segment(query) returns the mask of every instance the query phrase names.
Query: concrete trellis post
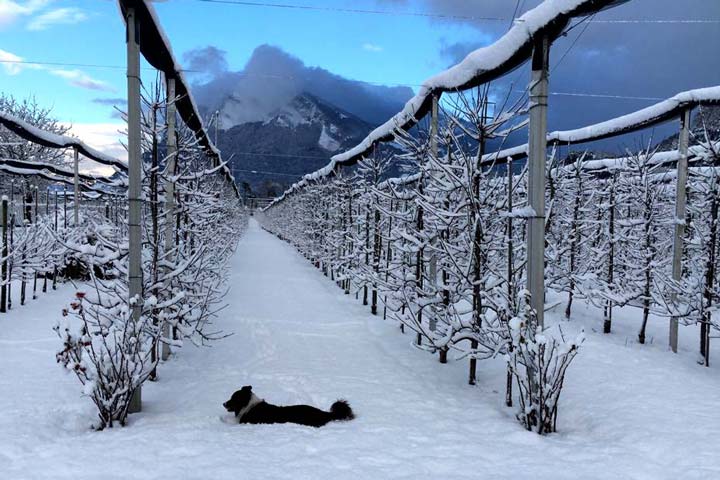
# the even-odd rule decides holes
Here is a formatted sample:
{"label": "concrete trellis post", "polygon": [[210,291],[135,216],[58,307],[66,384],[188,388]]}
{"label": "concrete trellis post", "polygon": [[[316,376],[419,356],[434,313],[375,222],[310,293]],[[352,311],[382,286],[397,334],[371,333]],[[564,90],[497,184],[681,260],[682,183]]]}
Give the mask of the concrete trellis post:
{"label": "concrete trellis post", "polygon": [[79,173],[79,153],[77,148],[73,148],[74,154],[74,225],[76,228],[79,224],[79,212],[80,196]]}
{"label": "concrete trellis post", "polygon": [[546,35],[536,39],[532,60],[532,74],[530,94],[528,161],[528,196],[529,204],[534,213],[528,220],[527,253],[527,288],[531,295],[531,307],[535,310],[539,327],[544,325],[544,260],[545,238],[545,178],[547,139],[547,119],[549,76],[549,57],[550,41]]}
{"label": "concrete trellis post", "polygon": [[[141,114],[140,91],[140,64],[139,33],[137,19],[134,8],[128,8],[126,20],[127,28],[127,76],[128,98],[128,194],[129,210],[128,215],[129,237],[129,299],[132,304],[131,317],[133,322],[139,322],[142,309],[142,267],[141,263],[142,243],[141,219],[142,199],[142,187]],[[129,407],[129,413],[139,412],[141,408],[141,387],[137,386]]]}
{"label": "concrete trellis post", "polygon": [[[177,148],[177,141],[175,133],[176,112],[175,99],[176,94],[174,77],[168,77],[166,93],[167,95],[167,110],[166,114],[167,130],[167,161],[165,173],[166,177],[165,188],[165,224],[164,241],[165,261],[169,263],[172,259],[172,253],[175,247],[175,236],[174,232],[175,214],[175,204],[174,200],[175,192],[175,184],[173,176],[175,171]],[[161,359],[166,360],[170,354],[170,349],[168,344],[163,342],[161,345]],[[170,329],[170,325],[166,322],[163,326],[163,338],[170,338],[171,334]]]}
{"label": "concrete trellis post", "polygon": [[[680,282],[682,275],[683,238],[685,233],[685,229],[687,194],[686,188],[687,184],[688,172],[689,124],[690,125],[691,108],[688,108],[681,113],[680,121],[679,150],[679,157],[677,165],[676,197],[675,214],[675,226],[673,242],[673,255],[672,272],[673,280]],[[673,352],[677,353],[678,343],[678,321],[677,317],[672,317],[670,321],[669,338],[669,346]]]}

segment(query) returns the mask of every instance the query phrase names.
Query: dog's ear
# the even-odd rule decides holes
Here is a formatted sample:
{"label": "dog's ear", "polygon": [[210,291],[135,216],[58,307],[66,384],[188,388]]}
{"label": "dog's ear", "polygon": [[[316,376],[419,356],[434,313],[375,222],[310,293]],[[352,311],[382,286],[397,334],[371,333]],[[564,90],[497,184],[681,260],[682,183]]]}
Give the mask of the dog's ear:
{"label": "dog's ear", "polygon": [[244,391],[250,391],[252,390],[252,386],[248,385],[249,386],[243,386],[241,390]]}

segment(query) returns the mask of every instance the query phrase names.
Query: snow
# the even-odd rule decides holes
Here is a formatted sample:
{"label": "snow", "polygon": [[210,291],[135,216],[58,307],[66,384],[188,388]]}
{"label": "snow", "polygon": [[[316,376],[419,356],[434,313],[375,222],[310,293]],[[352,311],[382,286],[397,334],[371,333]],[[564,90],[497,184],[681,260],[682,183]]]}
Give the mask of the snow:
{"label": "snow", "polygon": [[[634,309],[616,312],[613,336],[595,332],[602,323],[602,312],[575,303],[573,320],[561,324],[569,339],[585,329],[587,337],[574,364],[570,367],[560,406],[559,434],[542,437],[523,430],[503,403],[505,369],[501,360],[479,363],[479,387],[466,386],[466,361],[440,365],[435,358],[412,347],[413,334],[402,335],[394,324],[373,316],[353,298],[346,295],[287,244],[272,237],[252,222],[233,259],[228,308],[221,312],[216,327],[235,334],[205,349],[185,348],[159,368],[160,381],[144,385],[144,412],[130,416],[129,427],[96,432],[87,430],[94,410],[75,378],[62,372],[53,359],[60,342],[50,328],[75,291],[69,285],[0,317],[0,356],[3,360],[0,392],[0,470],[7,479],[186,478],[239,479],[422,479],[426,478],[649,479],[707,479],[720,477],[717,436],[720,425],[716,400],[720,395],[718,368],[704,368],[694,364],[695,329],[682,328],[679,355],[666,351],[667,320],[651,318],[649,345],[639,346],[634,339],[640,316]],[[316,429],[292,425],[234,425],[220,404],[236,389],[248,383],[259,396],[277,404],[308,403],[326,408],[339,397],[348,399],[358,419]],[[557,322],[564,308],[548,312],[548,321]],[[549,304],[562,298],[550,295]]]}
{"label": "snow", "polygon": [[[547,141],[549,145],[575,143],[583,143],[607,137],[615,136],[651,126],[668,119],[677,113],[679,119],[679,113],[682,109],[701,105],[720,104],[720,86],[684,91],[671,98],[635,112],[606,121],[576,129],[563,131],[555,131],[547,134]],[[528,156],[528,143],[490,153],[483,156],[483,162],[495,161],[499,158],[520,158]],[[677,156],[677,150],[673,153]],[[669,156],[674,152],[668,152]]]}
{"label": "snow", "polygon": [[566,143],[575,143],[604,137],[651,125],[665,119],[684,108],[696,106],[701,103],[705,104],[720,103],[720,86],[716,86],[683,92],[671,98],[635,112],[593,125],[578,129],[553,133],[547,138],[551,141]]}
{"label": "snow", "polygon": [[[36,161],[26,161],[15,159],[0,158],[0,171],[4,171],[18,175],[28,176],[37,175],[52,181],[73,184],[74,180],[74,171],[60,166],[44,162]],[[98,185],[88,185],[88,182],[94,183],[98,182],[110,187],[120,187],[127,186],[127,177],[122,174],[117,180],[113,180],[109,177],[87,173],[81,173],[79,176],[80,180],[87,188],[98,189]]]}
{"label": "snow", "polygon": [[507,212],[502,214],[503,217],[516,218],[533,218],[537,217],[537,212],[530,206],[528,205],[521,208],[517,208],[508,213]]}
{"label": "snow", "polygon": [[[331,152],[336,151],[340,148],[341,144],[334,138],[328,133],[328,129],[324,124],[318,141],[318,145],[322,148],[326,150]],[[330,129],[332,132],[332,127],[335,127],[332,124]]]}
{"label": "snow", "polygon": [[[610,170],[623,168],[627,166],[633,161],[633,157],[620,157],[618,158],[613,158],[590,160],[582,163],[582,168],[586,170],[593,170],[608,169]],[[712,153],[720,148],[720,142],[713,142],[709,147],[707,144],[701,145],[695,145],[688,148],[688,156],[690,160],[697,159],[704,159]],[[674,162],[678,161],[681,157],[679,150],[671,150],[673,151],[655,152],[651,152],[650,157],[650,164],[656,165]],[[640,155],[639,159],[644,161],[647,155]]]}
{"label": "snow", "polygon": [[127,171],[127,163],[109,156],[92,148],[77,138],[45,131],[32,125],[17,117],[7,112],[0,111],[0,124],[4,125],[20,136],[30,141],[38,139],[57,148],[68,148],[75,147],[88,157],[100,163],[112,166],[121,171]]}

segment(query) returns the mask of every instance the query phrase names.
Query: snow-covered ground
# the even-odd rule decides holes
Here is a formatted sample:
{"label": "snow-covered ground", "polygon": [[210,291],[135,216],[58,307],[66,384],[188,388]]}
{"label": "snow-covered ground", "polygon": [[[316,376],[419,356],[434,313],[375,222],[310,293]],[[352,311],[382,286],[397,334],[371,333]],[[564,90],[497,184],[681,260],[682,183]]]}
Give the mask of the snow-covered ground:
{"label": "snow-covered ground", "polygon": [[[54,353],[59,344],[51,326],[74,291],[67,286],[0,317],[0,479],[142,479],[384,479],[388,478],[589,479],[720,479],[720,456],[718,452],[720,373],[695,365],[695,332],[685,328],[680,355],[668,353],[664,345],[666,321],[657,320],[648,330],[657,340],[646,347],[635,344],[638,311],[623,312],[615,323],[616,333],[607,337],[592,330],[602,324],[597,312],[578,304],[565,328],[570,334],[585,326],[588,333],[585,345],[569,372],[561,404],[558,434],[542,437],[524,431],[503,403],[504,367],[501,361],[479,363],[479,387],[466,386],[466,361],[440,365],[435,358],[411,347],[412,335],[402,335],[394,324],[370,315],[367,309],[346,295],[293,250],[252,223],[234,258],[228,308],[222,312],[216,326],[234,335],[204,349],[188,347],[159,368],[160,381],[144,386],[144,412],[130,416],[130,426],[98,432],[88,430],[94,414],[90,400],[80,397],[80,384],[55,365]],[[236,388],[248,384],[266,400],[279,404],[308,403],[327,408],[338,397],[347,398],[358,416],[353,422],[331,424],[320,429],[290,425],[247,426],[222,423],[222,404]]]}

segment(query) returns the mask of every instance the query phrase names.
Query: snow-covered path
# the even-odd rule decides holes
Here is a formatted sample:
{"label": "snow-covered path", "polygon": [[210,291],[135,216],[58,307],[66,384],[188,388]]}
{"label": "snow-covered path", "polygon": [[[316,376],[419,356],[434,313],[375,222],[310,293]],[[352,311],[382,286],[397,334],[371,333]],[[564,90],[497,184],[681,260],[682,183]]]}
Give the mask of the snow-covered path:
{"label": "snow-covered path", "polygon": [[[688,355],[672,356],[659,347],[627,347],[621,335],[609,337],[592,333],[571,372],[561,408],[560,434],[542,438],[522,430],[510,409],[502,407],[503,362],[481,363],[480,387],[465,387],[466,362],[439,365],[433,357],[410,347],[411,338],[346,296],[290,247],[263,231],[253,220],[233,260],[228,306],[219,316],[216,327],[235,334],[205,349],[187,347],[160,368],[160,380],[144,387],[144,412],[131,416],[129,427],[96,432],[87,430],[94,413],[91,404],[79,395],[79,383],[54,364],[54,352],[59,344],[50,327],[73,289],[64,287],[0,319],[0,479],[136,479],[281,479],[490,478],[605,479],[720,478],[717,401],[720,396],[718,370],[696,367]],[[291,425],[230,425],[219,421],[224,414],[221,404],[237,388],[249,384],[258,395],[278,404],[307,403],[326,408],[338,397],[349,399],[358,419],[317,429]]]}

